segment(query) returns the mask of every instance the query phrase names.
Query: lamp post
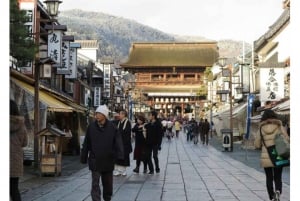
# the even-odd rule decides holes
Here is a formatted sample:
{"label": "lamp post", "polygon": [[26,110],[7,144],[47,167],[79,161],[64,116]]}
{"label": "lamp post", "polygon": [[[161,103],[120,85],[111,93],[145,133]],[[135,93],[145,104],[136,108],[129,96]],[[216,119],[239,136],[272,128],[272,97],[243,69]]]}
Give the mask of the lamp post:
{"label": "lamp post", "polygon": [[[219,58],[219,60],[218,61],[221,66],[222,70],[222,76],[225,77],[229,77],[229,96],[230,112],[229,117],[230,115],[230,126],[229,124],[230,132],[230,150],[232,153],[233,149],[233,126],[232,109],[232,66],[230,63],[228,66],[226,63],[227,58]],[[227,68],[224,67],[227,65],[227,67]],[[222,92],[221,94],[223,94]]]}
{"label": "lamp post", "polygon": [[[39,89],[40,69],[41,65],[43,65],[50,62],[54,62],[49,57],[41,60],[39,57],[35,63],[34,74],[34,81],[35,79],[34,86],[34,158],[35,164],[34,162],[36,169],[38,166],[38,159],[39,161],[38,154],[39,149],[38,142],[38,133],[40,129],[39,128],[40,121],[39,120],[39,109],[40,111],[39,102]],[[62,1],[56,0],[47,0],[43,2],[46,3],[47,7],[48,14],[50,15],[52,19],[57,16],[58,14],[58,7],[61,2]],[[40,31],[40,30],[36,30],[37,40],[39,43]],[[39,24],[40,22],[40,18],[37,22]],[[50,19],[51,23],[53,23],[54,22]],[[40,27],[39,25],[36,27]]]}

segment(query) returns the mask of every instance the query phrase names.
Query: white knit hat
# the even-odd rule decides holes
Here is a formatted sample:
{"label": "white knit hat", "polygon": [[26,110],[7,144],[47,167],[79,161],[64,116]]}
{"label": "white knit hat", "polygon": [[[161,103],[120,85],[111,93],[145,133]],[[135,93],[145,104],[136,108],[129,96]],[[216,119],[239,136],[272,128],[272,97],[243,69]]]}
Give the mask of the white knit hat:
{"label": "white knit hat", "polygon": [[98,107],[95,112],[98,113],[96,112],[103,114],[107,119],[108,117],[109,111],[106,105],[102,105],[98,106]]}

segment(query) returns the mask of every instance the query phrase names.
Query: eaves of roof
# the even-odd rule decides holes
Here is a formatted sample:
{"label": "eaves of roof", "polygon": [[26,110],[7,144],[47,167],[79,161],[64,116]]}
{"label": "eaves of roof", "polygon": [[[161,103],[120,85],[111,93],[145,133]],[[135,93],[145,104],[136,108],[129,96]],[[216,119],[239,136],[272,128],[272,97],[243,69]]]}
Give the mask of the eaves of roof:
{"label": "eaves of roof", "polygon": [[215,62],[219,55],[217,44],[218,43],[212,42],[203,43],[205,42],[201,42],[197,43],[135,43],[132,45],[128,61],[119,66],[130,68],[141,67],[160,67],[187,66],[191,67],[208,66],[212,66]]}
{"label": "eaves of roof", "polygon": [[290,20],[290,9],[285,9],[283,13],[281,15],[276,21],[273,25],[270,26],[268,31],[258,39],[259,40],[254,41],[254,51],[257,52],[267,43],[268,43],[269,39],[270,39],[276,35]]}

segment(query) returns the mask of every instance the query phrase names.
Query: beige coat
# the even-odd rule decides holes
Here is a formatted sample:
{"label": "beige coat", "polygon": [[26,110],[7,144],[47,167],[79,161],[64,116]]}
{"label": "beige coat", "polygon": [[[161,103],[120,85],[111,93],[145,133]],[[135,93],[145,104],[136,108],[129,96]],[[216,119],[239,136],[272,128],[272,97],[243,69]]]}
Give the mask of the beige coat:
{"label": "beige coat", "polygon": [[[274,139],[276,134],[280,132],[282,132],[288,141],[289,141],[289,137],[283,126],[281,121],[276,119],[269,119],[260,123],[259,128],[261,128],[262,135],[266,146],[271,146],[275,144]],[[259,129],[256,136],[254,144],[256,148],[261,148],[261,165],[263,168],[268,167],[274,167],[273,163],[272,163],[267,151],[262,141],[260,133],[260,129]]]}
{"label": "beige coat", "polygon": [[25,147],[26,146],[28,141],[27,136],[26,130],[24,122],[24,117],[20,116],[14,116],[10,115],[10,177],[18,177],[23,176],[23,147]]}

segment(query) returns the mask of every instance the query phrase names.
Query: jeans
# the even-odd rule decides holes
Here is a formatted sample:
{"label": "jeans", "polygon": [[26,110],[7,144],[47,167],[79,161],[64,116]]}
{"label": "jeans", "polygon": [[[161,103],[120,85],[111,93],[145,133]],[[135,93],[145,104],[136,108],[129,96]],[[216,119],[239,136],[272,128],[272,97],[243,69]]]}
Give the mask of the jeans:
{"label": "jeans", "polygon": [[282,193],[282,167],[267,167],[269,168],[264,168],[266,177],[266,184],[268,193],[270,200],[273,199],[274,193],[274,183],[275,185],[275,191],[279,190],[280,194]]}
{"label": "jeans", "polygon": [[100,182],[100,176],[103,188],[103,197],[104,201],[110,201],[112,196],[113,190],[113,173],[111,172],[102,172],[100,173],[96,171],[92,171],[92,183],[91,196],[93,201],[101,201],[101,197]]}

